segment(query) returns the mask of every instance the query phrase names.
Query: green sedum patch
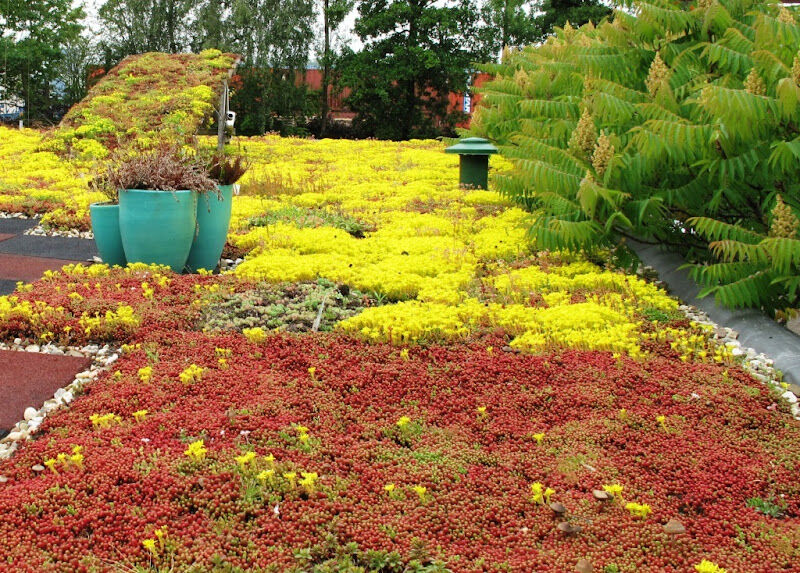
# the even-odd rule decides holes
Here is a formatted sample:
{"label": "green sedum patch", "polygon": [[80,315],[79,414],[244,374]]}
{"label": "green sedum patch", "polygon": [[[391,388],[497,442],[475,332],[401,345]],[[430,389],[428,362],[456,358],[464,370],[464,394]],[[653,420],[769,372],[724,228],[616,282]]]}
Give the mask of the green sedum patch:
{"label": "green sedum patch", "polygon": [[241,331],[247,328],[259,327],[267,329],[278,329],[294,332],[311,331],[319,316],[318,331],[331,331],[336,323],[360,313],[365,307],[374,305],[376,301],[370,296],[344,286],[338,286],[328,280],[320,279],[315,282],[269,284],[261,283],[251,290],[232,294],[215,293],[209,296],[204,305],[199,327],[206,331]]}

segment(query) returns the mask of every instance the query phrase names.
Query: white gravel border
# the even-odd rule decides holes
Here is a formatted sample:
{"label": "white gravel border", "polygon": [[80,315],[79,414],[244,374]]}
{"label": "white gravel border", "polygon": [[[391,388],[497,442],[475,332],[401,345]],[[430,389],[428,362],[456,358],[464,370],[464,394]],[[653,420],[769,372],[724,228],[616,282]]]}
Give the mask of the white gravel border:
{"label": "white gravel border", "polygon": [[23,219],[28,220],[39,219],[41,216],[37,216],[29,217],[22,213],[12,213],[0,211],[0,218],[5,219]]}
{"label": "white gravel border", "polygon": [[89,231],[84,232],[73,229],[65,230],[45,229],[40,224],[32,228],[28,229],[23,232],[24,235],[33,236],[64,237],[72,238],[93,239],[94,237],[93,233]]}

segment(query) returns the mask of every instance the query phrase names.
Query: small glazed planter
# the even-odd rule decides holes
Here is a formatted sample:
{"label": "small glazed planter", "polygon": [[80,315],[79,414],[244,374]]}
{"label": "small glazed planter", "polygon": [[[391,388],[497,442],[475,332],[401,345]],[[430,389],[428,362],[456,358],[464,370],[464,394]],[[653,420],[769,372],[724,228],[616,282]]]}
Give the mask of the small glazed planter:
{"label": "small glazed planter", "polygon": [[103,262],[111,266],[117,265],[125,266],[127,262],[121,239],[119,216],[119,205],[115,203],[104,202],[91,204],[90,209],[91,226],[97,248]]}
{"label": "small glazed planter", "polygon": [[183,271],[191,248],[195,233],[197,209],[197,192],[188,190],[170,191],[131,189],[119,190],[119,223],[123,247],[128,262],[167,265],[175,272],[179,273]]}
{"label": "small glazed planter", "polygon": [[196,272],[201,269],[212,271],[217,267],[226,241],[231,217],[233,193],[235,185],[218,185],[218,192],[203,193],[198,195],[197,208],[197,229],[186,265],[187,269],[191,272]]}

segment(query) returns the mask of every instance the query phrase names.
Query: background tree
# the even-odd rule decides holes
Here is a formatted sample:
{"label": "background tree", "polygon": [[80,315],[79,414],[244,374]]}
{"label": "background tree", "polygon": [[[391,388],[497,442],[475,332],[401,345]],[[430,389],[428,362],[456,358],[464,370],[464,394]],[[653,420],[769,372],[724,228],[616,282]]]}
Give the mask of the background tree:
{"label": "background tree", "polygon": [[579,27],[588,22],[599,23],[603,18],[612,15],[612,10],[598,0],[543,0],[537,9],[541,12],[534,20],[535,32],[533,38],[540,41],[552,33],[556,27],[562,27],[568,22],[575,27]]}
{"label": "background tree", "polygon": [[237,121],[237,131],[244,134],[264,133],[269,130],[292,131],[296,122],[310,113],[305,86],[298,84],[298,74],[304,74],[313,37],[314,11],[314,0],[233,0],[230,17],[226,21],[225,28],[231,40],[229,48],[242,56],[243,60],[239,67],[240,85],[236,91],[232,106],[241,116]]}
{"label": "background tree", "polygon": [[207,49],[219,49],[223,51],[229,51],[230,36],[226,33],[226,24],[225,20],[230,10],[230,0],[206,0],[198,5],[196,12],[196,17],[192,24],[193,32],[192,51],[197,52]]}
{"label": "background tree", "polygon": [[63,104],[68,108],[85,97],[88,90],[88,83],[91,65],[97,60],[97,53],[91,41],[86,36],[79,36],[63,49],[62,56],[57,69],[58,78],[63,85]]}
{"label": "background tree", "polygon": [[116,62],[128,55],[154,51],[177,53],[188,49],[192,19],[191,15],[196,3],[192,0],[107,0],[99,9],[99,17],[103,25],[104,31],[102,44],[108,58]]}
{"label": "background tree", "polygon": [[480,30],[480,37],[486,51],[495,58],[507,47],[521,47],[533,43],[539,36],[538,27],[535,23],[534,16],[538,3],[534,0],[486,0],[481,8],[481,17],[483,24]]}
{"label": "background tree", "polygon": [[331,36],[353,9],[356,0],[322,0],[323,34],[323,43],[320,55],[320,61],[322,69],[321,118],[320,136],[324,137],[328,125],[329,105],[329,95],[331,83],[331,74],[335,56],[331,48]]}
{"label": "background tree", "polygon": [[344,55],[341,66],[342,84],[353,89],[348,103],[358,115],[356,122],[363,130],[362,134],[391,139],[404,139],[429,136],[451,131],[457,117],[447,112],[447,95],[452,91],[464,91],[472,60],[480,59],[476,31],[478,16],[474,4],[466,0],[361,0],[358,5],[359,15],[354,30],[364,44],[363,51],[356,53],[350,51]]}
{"label": "background tree", "polygon": [[0,21],[3,30],[0,36],[0,83],[5,93],[21,98],[26,104],[25,114],[27,120],[53,121],[61,110],[58,99],[58,86],[54,86],[62,59],[64,49],[78,38],[81,30],[79,20],[84,16],[81,8],[73,8],[71,0],[51,0],[47,2],[27,2],[9,1],[0,3]]}

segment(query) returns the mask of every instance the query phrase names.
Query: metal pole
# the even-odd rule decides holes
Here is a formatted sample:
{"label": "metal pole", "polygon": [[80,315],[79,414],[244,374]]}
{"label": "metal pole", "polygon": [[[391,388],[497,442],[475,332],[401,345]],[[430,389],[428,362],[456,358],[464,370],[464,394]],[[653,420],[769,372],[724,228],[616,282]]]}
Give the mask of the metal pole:
{"label": "metal pole", "polygon": [[223,152],[225,140],[225,132],[228,108],[228,85],[227,80],[223,80],[223,87],[219,105],[218,120],[218,134],[217,150],[220,154]]}

